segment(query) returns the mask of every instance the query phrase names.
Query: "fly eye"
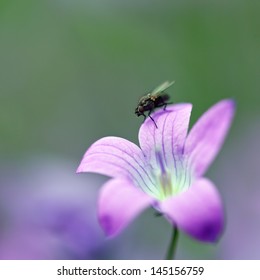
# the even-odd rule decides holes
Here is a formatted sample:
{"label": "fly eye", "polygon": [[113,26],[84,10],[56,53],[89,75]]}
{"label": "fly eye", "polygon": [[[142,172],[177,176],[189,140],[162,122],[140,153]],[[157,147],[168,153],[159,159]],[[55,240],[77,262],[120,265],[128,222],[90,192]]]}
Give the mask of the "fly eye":
{"label": "fly eye", "polygon": [[143,106],[139,106],[138,109],[141,114],[142,112],[143,114],[144,110]]}

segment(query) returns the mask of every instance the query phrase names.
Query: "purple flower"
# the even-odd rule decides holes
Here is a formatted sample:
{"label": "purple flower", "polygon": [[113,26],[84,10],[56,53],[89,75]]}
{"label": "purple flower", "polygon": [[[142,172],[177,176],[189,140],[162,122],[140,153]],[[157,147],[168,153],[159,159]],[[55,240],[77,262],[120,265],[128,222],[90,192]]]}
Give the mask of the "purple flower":
{"label": "purple flower", "polygon": [[[37,159],[30,162],[24,161],[24,165],[19,165],[19,170],[14,165],[10,170],[10,175],[3,179],[7,172],[0,171],[0,205],[1,209],[0,224],[0,259],[90,259],[101,258],[105,252],[102,235],[98,222],[92,214],[95,205],[97,180],[90,177],[87,183],[93,188],[86,188],[86,182],[81,178],[76,178],[72,171],[75,164],[61,160],[50,159],[42,160]],[[20,171],[23,175],[18,176]]]}
{"label": "purple flower", "polygon": [[140,148],[133,143],[125,139],[117,137],[105,137],[95,142],[86,152],[76,172],[93,172],[102,174],[112,177],[101,189],[98,204],[98,213],[100,224],[108,236],[114,236],[121,232],[145,207],[151,206],[164,215],[172,224],[198,240],[208,242],[213,242],[217,241],[223,229],[224,219],[222,204],[219,194],[213,183],[203,176],[220,149],[231,124],[235,108],[233,100],[222,100],[209,109],[197,122],[187,135],[192,104],[179,104],[168,106],[166,110],[158,110],[152,116],[157,125],[158,129],[150,119],[146,120],[139,130],[139,136]]}

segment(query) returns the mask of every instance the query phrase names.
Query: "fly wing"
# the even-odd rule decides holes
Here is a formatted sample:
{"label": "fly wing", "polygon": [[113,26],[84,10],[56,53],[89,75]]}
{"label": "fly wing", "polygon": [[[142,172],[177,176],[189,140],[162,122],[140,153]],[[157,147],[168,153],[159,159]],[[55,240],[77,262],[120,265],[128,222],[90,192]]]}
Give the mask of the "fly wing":
{"label": "fly wing", "polygon": [[152,95],[162,92],[174,84],[176,82],[172,81],[172,82],[167,81],[163,83],[154,89],[151,93]]}

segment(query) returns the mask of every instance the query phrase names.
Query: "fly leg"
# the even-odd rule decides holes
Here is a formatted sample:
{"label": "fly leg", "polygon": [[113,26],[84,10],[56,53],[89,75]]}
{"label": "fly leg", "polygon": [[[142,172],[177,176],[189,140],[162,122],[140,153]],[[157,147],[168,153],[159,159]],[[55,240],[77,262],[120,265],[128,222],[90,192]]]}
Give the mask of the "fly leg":
{"label": "fly leg", "polygon": [[168,103],[164,102],[162,106],[164,106],[163,109],[164,110],[166,110],[167,105],[173,104],[173,102],[166,102]]}
{"label": "fly leg", "polygon": [[149,115],[151,114],[153,110],[150,110],[148,114],[148,115],[150,118],[154,123],[156,128],[158,128],[156,123],[152,117]]}

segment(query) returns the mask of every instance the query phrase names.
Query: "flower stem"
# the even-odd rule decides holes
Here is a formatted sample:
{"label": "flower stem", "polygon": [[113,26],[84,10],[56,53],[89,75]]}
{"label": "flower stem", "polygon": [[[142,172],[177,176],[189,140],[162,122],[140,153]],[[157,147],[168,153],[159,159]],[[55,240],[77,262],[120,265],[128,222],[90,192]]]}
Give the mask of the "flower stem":
{"label": "flower stem", "polygon": [[166,259],[166,260],[170,260],[174,259],[175,254],[176,250],[177,244],[179,233],[178,228],[174,225],[173,224],[173,228],[172,235],[170,245],[167,252]]}

